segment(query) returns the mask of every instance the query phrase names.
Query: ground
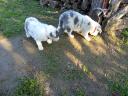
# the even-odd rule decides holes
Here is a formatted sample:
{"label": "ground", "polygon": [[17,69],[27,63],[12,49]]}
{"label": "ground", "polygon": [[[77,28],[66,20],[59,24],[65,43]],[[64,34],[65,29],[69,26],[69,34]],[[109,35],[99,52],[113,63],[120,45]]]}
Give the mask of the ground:
{"label": "ground", "polygon": [[[44,51],[39,51],[35,43],[32,38],[26,38],[24,32],[23,25],[25,18],[29,16],[33,16],[46,23],[51,24],[57,26],[59,12],[49,8],[43,8],[38,4],[37,0],[0,0],[0,22],[2,22],[0,25],[0,33],[1,31],[0,40],[0,96],[8,96],[12,95],[17,96],[22,96],[14,94],[18,84],[20,78],[28,77],[33,78],[37,81],[39,85],[39,89],[43,92],[44,96],[108,96],[112,94],[122,94],[116,90],[115,93],[111,93],[112,86],[109,87],[109,81],[114,81],[122,79],[128,76],[128,45],[121,42],[120,40],[115,43],[111,42],[107,38],[106,42],[106,36],[100,35],[96,37],[92,37],[92,40],[89,42],[85,40],[81,35],[75,34],[75,38],[69,38],[65,33],[61,36],[59,41],[49,45],[45,42],[41,42],[44,44]],[[31,95],[26,95],[29,96],[33,96]],[[39,96],[37,95],[32,95],[35,96]],[[126,90],[128,89],[123,89]],[[126,95],[121,95],[124,96]]]}

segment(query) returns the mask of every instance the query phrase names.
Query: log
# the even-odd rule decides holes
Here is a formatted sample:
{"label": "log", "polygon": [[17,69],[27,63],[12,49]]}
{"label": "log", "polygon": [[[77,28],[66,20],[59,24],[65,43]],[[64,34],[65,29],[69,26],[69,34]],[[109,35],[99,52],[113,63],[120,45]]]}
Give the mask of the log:
{"label": "log", "polygon": [[108,21],[106,25],[105,30],[106,31],[114,30],[114,26],[115,27],[118,25],[116,24],[120,25],[116,22],[118,21],[125,15],[126,15],[127,12],[128,14],[128,6],[125,7],[118,12],[119,13],[113,14],[115,15],[111,17]]}
{"label": "log", "polygon": [[106,8],[108,5],[107,6],[108,2],[106,2],[110,0],[92,0],[91,6],[91,10],[89,15],[90,15],[91,18],[101,24],[104,17],[106,17],[106,14],[108,10]]}
{"label": "log", "polygon": [[103,0],[92,0],[91,6],[91,10],[94,10],[98,8],[102,8],[102,4]]}
{"label": "log", "polygon": [[[43,6],[47,5],[45,6],[51,6],[52,8],[56,8],[57,7],[63,11],[63,10],[67,9],[71,9],[81,11],[81,12],[87,10],[88,9],[89,1],[90,0],[40,0],[40,4]],[[85,13],[87,13],[86,11]]]}
{"label": "log", "polygon": [[113,16],[111,15],[115,14],[115,11],[116,13],[118,9],[120,4],[122,1],[123,0],[111,0],[109,7],[110,13],[109,11],[109,16],[107,17]]}
{"label": "log", "polygon": [[58,2],[54,0],[51,1],[49,7],[50,5],[53,9],[56,8],[57,8],[58,4]]}
{"label": "log", "polygon": [[128,6],[125,6],[125,7],[121,9],[121,10],[116,13],[118,14],[113,14],[115,15],[111,18],[113,19],[120,19],[125,15],[128,13]]}
{"label": "log", "polygon": [[123,0],[122,4],[123,3],[128,4],[128,0]]}
{"label": "log", "polygon": [[114,23],[118,25],[116,26],[115,26],[114,30],[121,30],[127,28],[128,28],[128,18],[126,18],[118,20]]}
{"label": "log", "polygon": [[81,5],[81,9],[84,10],[86,10],[89,3],[89,1],[87,0],[83,0]]}

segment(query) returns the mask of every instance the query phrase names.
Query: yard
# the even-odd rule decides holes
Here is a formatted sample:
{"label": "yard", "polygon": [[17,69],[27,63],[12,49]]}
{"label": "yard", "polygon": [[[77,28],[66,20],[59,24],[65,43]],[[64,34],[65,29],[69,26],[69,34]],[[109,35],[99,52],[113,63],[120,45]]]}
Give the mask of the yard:
{"label": "yard", "polygon": [[24,32],[24,21],[26,17],[33,16],[37,18],[41,21],[46,23],[55,25],[57,28],[59,14],[60,14],[58,10],[53,9],[40,6],[38,0],[0,0],[0,96],[128,96],[128,35],[128,29],[125,29],[122,33],[121,37],[119,39],[116,36],[117,42],[112,42],[108,39],[106,40],[104,36],[100,35],[96,37],[92,37],[92,40],[89,42],[79,35],[75,33],[75,38],[70,38],[65,34],[63,34],[58,42],[53,42],[53,44],[49,45],[44,41],[44,51],[39,51],[33,39],[27,39]]}

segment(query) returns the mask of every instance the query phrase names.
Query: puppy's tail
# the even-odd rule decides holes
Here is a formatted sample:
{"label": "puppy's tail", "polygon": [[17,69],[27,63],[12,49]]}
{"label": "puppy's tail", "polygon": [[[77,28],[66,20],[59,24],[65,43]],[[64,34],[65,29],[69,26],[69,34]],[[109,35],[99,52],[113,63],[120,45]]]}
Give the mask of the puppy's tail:
{"label": "puppy's tail", "polygon": [[30,21],[38,22],[38,20],[34,17],[29,17],[27,18],[26,19],[24,24],[24,28],[27,33],[28,31],[28,26]]}
{"label": "puppy's tail", "polygon": [[25,32],[28,32],[28,28],[29,22],[26,21],[28,20],[25,20],[24,27]]}
{"label": "puppy's tail", "polygon": [[24,28],[26,36],[28,39],[30,37],[29,30],[28,25],[29,27],[29,22],[26,18],[24,25]]}

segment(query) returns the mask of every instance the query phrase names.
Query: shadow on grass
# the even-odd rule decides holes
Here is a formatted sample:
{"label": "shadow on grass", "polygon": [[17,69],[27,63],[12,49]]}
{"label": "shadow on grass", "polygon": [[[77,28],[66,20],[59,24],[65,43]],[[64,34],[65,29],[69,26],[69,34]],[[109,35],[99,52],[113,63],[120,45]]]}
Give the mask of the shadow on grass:
{"label": "shadow on grass", "polygon": [[[126,53],[128,49],[124,50],[118,46],[116,46],[116,44],[114,49],[112,49],[106,44],[105,44],[103,39],[99,37],[96,37],[95,40],[90,41],[92,42],[88,42],[79,36],[75,36],[77,37],[73,39],[70,39],[66,37],[62,37],[62,41],[61,39],[58,43],[51,45],[52,46],[50,49],[50,46],[46,47],[45,53],[46,59],[50,59],[48,61],[48,65],[45,65],[44,68],[44,72],[49,75],[56,80],[56,81],[51,82],[51,85],[55,83],[55,82],[60,84],[58,84],[54,85],[53,90],[58,90],[56,89],[54,89],[55,86],[58,85],[58,89],[60,85],[64,86],[63,85],[63,83],[66,82],[65,85],[69,86],[65,89],[62,88],[61,90],[66,90],[66,91],[69,96],[74,93],[72,91],[72,86],[77,86],[77,88],[82,88],[87,94],[88,95],[93,96],[95,93],[95,96],[100,96],[107,95],[109,94],[107,84],[109,80],[120,79],[120,77],[118,76],[125,75],[126,77],[127,67],[127,59],[126,59],[128,54]],[[59,82],[57,80],[58,78],[60,79]],[[48,47],[48,51],[47,49]],[[54,47],[54,51],[53,49]]]}

